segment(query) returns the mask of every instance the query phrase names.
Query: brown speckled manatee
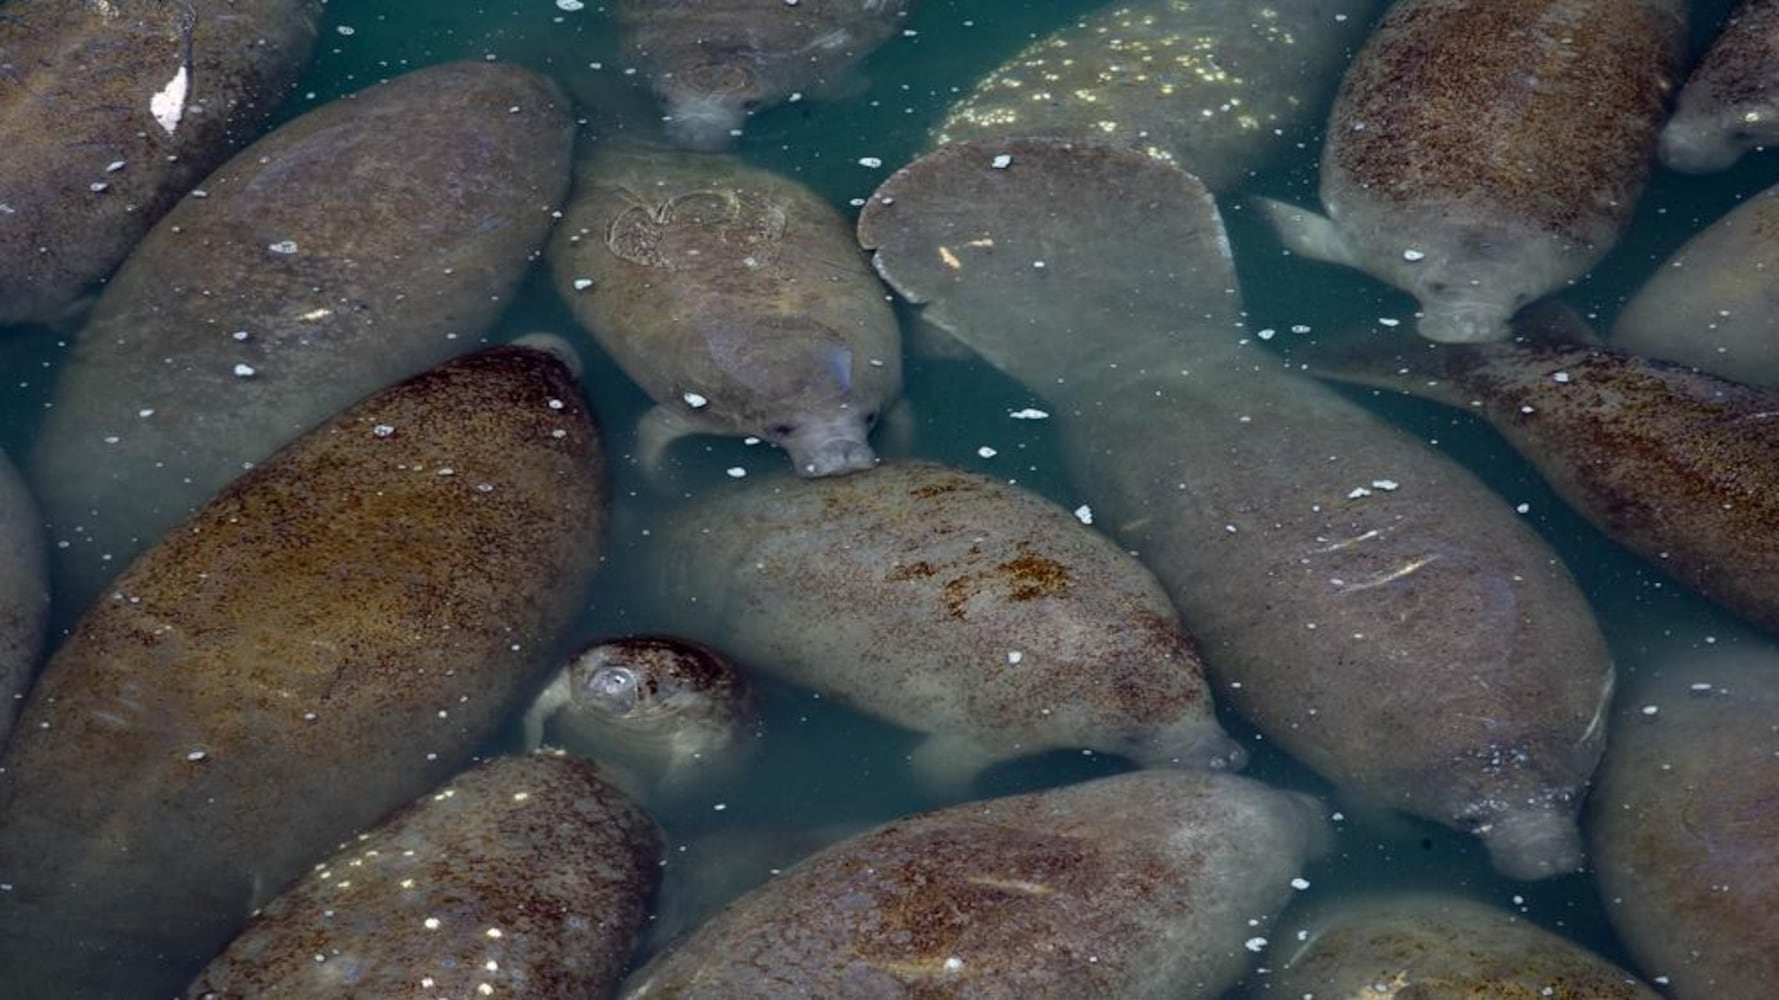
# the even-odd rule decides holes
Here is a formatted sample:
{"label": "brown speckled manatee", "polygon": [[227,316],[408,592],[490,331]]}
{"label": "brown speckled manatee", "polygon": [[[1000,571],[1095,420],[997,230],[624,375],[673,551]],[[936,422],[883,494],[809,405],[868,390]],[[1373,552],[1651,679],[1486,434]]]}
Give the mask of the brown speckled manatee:
{"label": "brown speckled manatee", "polygon": [[454,773],[540,685],[598,554],[603,513],[602,452],[578,384],[552,354],[500,347],[448,362],[358,403],[258,465],[123,571],[112,597],[81,618],[39,679],[0,768],[0,936],[7,1000],[105,1000],[173,995],[229,940],[248,913],[346,838]]}
{"label": "brown speckled manatee", "polygon": [[231,152],[248,142],[293,86],[313,47],[322,4],[317,0],[84,0],[9,0],[0,16],[0,132],[6,146],[0,161],[0,324],[55,321],[94,283],[111,271],[164,212]]}
{"label": "brown speckled manatee", "polygon": [[566,100],[550,81],[522,68],[478,62],[438,65],[397,77],[294,119],[238,155],[203,181],[204,197],[188,196],[148,235],[108,286],[65,366],[27,470],[53,525],[57,602],[79,611],[135,555],[250,465],[357,399],[467,350],[494,323],[543,242],[568,184],[572,125]]}
{"label": "brown speckled manatee", "polygon": [[639,425],[638,460],[652,473],[673,440],[692,433],[756,435],[786,450],[799,476],[827,476],[867,469],[877,460],[867,440],[872,428],[900,392],[901,344],[896,319],[839,213],[814,192],[791,178],[722,155],[617,145],[603,145],[579,169],[574,195],[547,251],[558,292],[586,330],[657,404]]}
{"label": "brown speckled manatee", "polygon": [[617,0],[615,14],[624,31],[626,48],[640,61],[663,108],[667,134],[680,146],[705,150],[725,147],[739,134],[748,116],[811,90],[839,90],[840,77],[894,34],[914,0]]}
{"label": "brown speckled manatee", "polygon": [[1243,331],[1242,302],[1220,216],[1204,187],[1175,167],[1131,151],[1038,140],[948,145],[897,173],[869,200],[859,228],[882,273],[930,318],[1051,403],[1072,481],[1092,505],[1096,521],[1160,577],[1218,684],[1218,695],[1282,747],[1355,796],[1478,834],[1501,872],[1523,880],[1574,871],[1584,864],[1575,815],[1605,739],[1604,717],[1615,674],[1585,596],[1552,551],[1495,492],[1455,462],[1287,365]]}
{"label": "brown speckled manatee", "polygon": [[817,854],[747,894],[631,978],[624,1000],[780,1000],[787,997],[1017,997],[1044,1000],[1115,997],[1121,1000],[1211,1000],[1236,982],[1254,956],[1244,943],[1261,934],[1293,893],[1289,882],[1322,847],[1327,829],[1316,800],[1234,775],[1150,770],[1029,794],[962,805],[892,821]]}
{"label": "brown speckled manatee", "polygon": [[1685,584],[1772,632],[1779,632],[1779,424],[1779,390],[1745,385],[1677,364],[1642,357],[1579,339],[1589,334],[1566,311],[1554,306],[1533,310],[1515,325],[1524,335],[1512,342],[1468,345],[1405,344],[1402,337],[1310,356],[1312,369],[1333,378],[1396,389],[1451,405],[1485,419],[1534,466],[1568,504],[1608,536]]}
{"label": "brown speckled manatee", "polygon": [[1355,267],[1418,298],[1420,334],[1434,341],[1469,342],[1505,339],[1508,319],[1521,306],[1578,279],[1612,248],[1628,222],[1647,178],[1668,97],[1677,79],[1686,28],[1686,0],[1400,0],[1389,9],[1345,76],[1328,127],[1321,172],[1321,195],[1327,218],[1276,202],[1261,200],[1288,247],[1305,256]]}
{"label": "brown speckled manatee", "polygon": [[1518,915],[1462,897],[1420,893],[1395,893],[1351,898],[1323,904],[1306,914],[1294,909],[1291,924],[1308,934],[1275,971],[1270,987],[1282,997],[1327,997],[1331,1000],[1604,1000],[1660,1000],[1660,994],[1604,959]]}
{"label": "brown speckled manatee", "polygon": [[1138,0],[1095,9],[1019,52],[977,84],[934,130],[935,143],[1020,136],[1067,138],[1136,148],[1183,166],[1216,192],[1237,186],[1324,108],[1348,56],[1379,4],[1378,0],[1279,0],[1259,6],[1250,0]]}
{"label": "brown speckled manatee", "polygon": [[34,498],[6,455],[0,451],[0,749],[5,747],[21,702],[35,677],[45,651],[45,628],[49,605],[47,562],[42,521]]}
{"label": "brown speckled manatee", "polygon": [[1614,731],[1589,808],[1589,833],[1600,892],[1612,925],[1642,968],[1663,977],[1674,1000],[1768,1000],[1779,981],[1779,762],[1779,651],[1766,644],[1708,649],[1661,649],[1621,702]]}
{"label": "brown speckled manatee", "polygon": [[1678,171],[1701,173],[1729,168],[1745,151],[1779,142],[1779,3],[1774,0],[1741,0],[1721,32],[1676,97],[1674,111],[1659,135],[1659,152],[1663,164]]}
{"label": "brown speckled manatee", "polygon": [[425,996],[475,998],[519,996],[532,1000],[583,1000],[607,996],[616,988],[642,928],[661,857],[661,836],[649,816],[603,779],[595,765],[565,756],[504,757],[476,766],[359,835],[265,907],[185,991],[188,1000],[276,997],[291,1000]]}
{"label": "brown speckled manatee", "polygon": [[1198,657],[1156,580],[1140,564],[1058,506],[987,476],[908,461],[837,479],[764,481],[720,490],[667,519],[649,556],[660,574],[664,611],[685,634],[711,638],[748,665],[828,694],[867,713],[930,736],[915,754],[915,766],[934,787],[960,793],[980,770],[996,762],[1056,748],[1088,748],[1127,756],[1146,766],[1241,767],[1246,753],[1217,724]]}

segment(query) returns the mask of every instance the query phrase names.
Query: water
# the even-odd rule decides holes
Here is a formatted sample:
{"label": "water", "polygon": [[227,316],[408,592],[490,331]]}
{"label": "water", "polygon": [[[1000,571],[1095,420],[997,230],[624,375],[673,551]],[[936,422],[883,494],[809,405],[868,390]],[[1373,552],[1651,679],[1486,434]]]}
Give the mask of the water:
{"label": "water", "polygon": [[[751,120],[737,150],[758,164],[793,174],[842,207],[869,194],[884,177],[922,150],[927,130],[974,80],[1035,37],[1098,5],[1093,0],[1011,3],[1001,0],[922,0],[907,29],[867,63],[857,91],[782,107]],[[552,73],[585,105],[585,133],[604,137],[647,127],[650,101],[640,77],[628,74],[602,8],[564,13],[547,0],[493,3],[440,0],[425,4],[331,0],[315,58],[280,120],[407,69],[458,58],[515,60]],[[810,695],[768,686],[764,762],[741,784],[665,818],[672,853],[712,831],[872,823],[930,805],[904,779],[913,737]],[[1350,394],[1459,458],[1517,506],[1569,564],[1593,602],[1624,673],[1636,674],[1654,642],[1734,642],[1747,630],[1619,549],[1566,509],[1540,479],[1486,426],[1454,411],[1392,395],[1353,390]],[[1395,817],[1382,822],[1344,813],[1333,854],[1307,871],[1308,897],[1395,886],[1454,891],[1508,907],[1629,967],[1585,875],[1524,884],[1498,878],[1476,842],[1427,823]],[[1241,196],[1261,193],[1299,204],[1314,205],[1319,136],[1312,128],[1287,155],[1223,202],[1252,328],[1335,330],[1413,315],[1413,301],[1356,273],[1290,259]],[[1049,421],[1010,421],[1007,412],[1045,403],[981,363],[910,359],[905,380],[916,417],[914,453],[1017,482],[1071,509],[1083,502],[1066,481]],[[1657,171],[1626,240],[1588,279],[1564,296],[1604,327],[1660,260],[1738,201],[1779,181],[1779,156],[1752,156],[1724,174],[1692,178]],[[660,499],[643,488],[632,466],[620,459],[612,470],[619,503],[605,571],[575,635],[588,639],[650,627],[652,615],[625,584],[625,564]],[[0,332],[0,448],[24,456],[70,344],[66,335],[25,330]],[[781,452],[732,440],[700,439],[675,447],[674,492],[688,496],[727,485],[729,467],[775,473],[784,462]],[[1121,770],[1118,760],[1089,754],[1058,753],[995,768],[978,787],[985,794],[1011,793]],[[630,428],[649,401],[619,373],[589,351],[588,389],[614,454],[625,451]],[[575,327],[540,272],[534,273],[489,342],[541,329],[571,332]],[[1226,717],[1227,728],[1255,752],[1248,773],[1282,786],[1328,795],[1327,784],[1277,751],[1238,719]],[[1236,998],[1275,996],[1265,970],[1290,949],[1296,926],[1287,911]],[[1702,0],[1694,5],[1694,47],[1706,44],[1732,0]],[[79,609],[57,608],[59,628]]]}

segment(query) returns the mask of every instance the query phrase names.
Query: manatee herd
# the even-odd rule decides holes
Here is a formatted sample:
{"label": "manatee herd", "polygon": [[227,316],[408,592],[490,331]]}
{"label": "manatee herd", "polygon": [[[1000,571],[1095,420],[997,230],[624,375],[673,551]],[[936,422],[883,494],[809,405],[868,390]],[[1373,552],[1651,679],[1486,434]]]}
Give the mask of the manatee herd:
{"label": "manatee herd", "polygon": [[[1052,10],[888,0],[621,0],[530,15],[370,6],[353,17],[311,0],[12,0],[0,13],[0,531],[0,994],[7,998],[1031,998],[1131,1000],[1765,1000],[1779,963],[1779,340],[1770,273],[1779,253],[1773,184],[1665,247],[1644,232],[1681,174],[1758,175],[1779,121],[1779,0],[1718,0],[1720,32],[1682,0],[1085,0]],[[418,49],[353,68],[359,29],[392,36],[437,16]],[[1375,324],[1295,322],[1304,301],[1382,311]],[[1587,294],[1647,246],[1641,290]],[[1389,389],[1471,413],[1438,424]],[[1546,490],[1560,516],[1530,516],[1517,490]]]}

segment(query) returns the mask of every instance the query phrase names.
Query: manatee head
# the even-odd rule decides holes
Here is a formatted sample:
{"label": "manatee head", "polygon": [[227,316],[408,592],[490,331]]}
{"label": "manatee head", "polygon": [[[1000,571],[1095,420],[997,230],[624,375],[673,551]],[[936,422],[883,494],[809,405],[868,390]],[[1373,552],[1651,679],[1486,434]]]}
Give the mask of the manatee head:
{"label": "manatee head", "polygon": [[1779,137],[1779,103],[1768,101],[1739,102],[1713,107],[1708,102],[1691,108],[1683,98],[1681,105],[1660,132],[1657,149],[1662,163],[1671,169],[1687,173],[1708,173],[1728,169],[1747,151],[1770,143]]}
{"label": "manatee head", "polygon": [[1416,297],[1420,305],[1419,334],[1429,340],[1446,343],[1472,343],[1505,340],[1511,335],[1509,320],[1519,308],[1558,284],[1551,279],[1555,267],[1539,243],[1509,230],[1489,225],[1452,225],[1433,248],[1407,247],[1395,272],[1403,278],[1398,284]]}
{"label": "manatee head", "polygon": [[764,430],[763,437],[787,451],[797,475],[807,478],[837,475],[866,470],[875,466],[877,458],[867,439],[878,416],[873,412],[863,412],[845,403],[831,411],[818,414],[803,413],[772,421]]}
{"label": "manatee head", "polygon": [[1504,811],[1478,832],[1497,871],[1510,878],[1531,881],[1580,871],[1584,863],[1584,852],[1576,819],[1572,811],[1529,805]]}
{"label": "manatee head", "polygon": [[743,52],[727,59],[714,53],[697,62],[656,79],[655,88],[664,108],[666,129],[670,140],[681,147],[700,150],[716,150],[728,146],[742,129],[745,119],[765,103],[767,96],[761,78]]}

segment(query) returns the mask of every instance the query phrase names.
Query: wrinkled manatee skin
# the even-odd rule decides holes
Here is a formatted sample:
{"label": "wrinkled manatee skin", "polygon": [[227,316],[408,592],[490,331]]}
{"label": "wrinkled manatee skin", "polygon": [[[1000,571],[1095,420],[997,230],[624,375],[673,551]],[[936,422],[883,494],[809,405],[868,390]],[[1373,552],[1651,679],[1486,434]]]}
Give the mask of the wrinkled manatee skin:
{"label": "wrinkled manatee skin", "polygon": [[1216,192],[1238,186],[1326,107],[1350,52],[1380,3],[1376,0],[1284,0],[1258,6],[1250,0],[1139,0],[1092,11],[1031,45],[994,70],[953,107],[934,132],[934,143],[1018,136],[1059,137],[1129,146],[1181,165]]}
{"label": "wrinkled manatee skin", "polygon": [[665,608],[684,632],[718,642],[748,666],[840,698],[863,712],[961,744],[951,756],[962,778],[991,763],[1055,748],[1087,748],[1120,754],[1150,766],[1240,766],[1245,757],[1216,723],[1199,659],[1156,580],[1141,565],[1059,507],[988,477],[925,463],[896,463],[852,476],[820,480],[768,482],[723,491],[671,517],[658,554]]}
{"label": "wrinkled manatee skin", "polygon": [[560,361],[543,352],[503,347],[454,360],[357,404],[245,474],[119,576],[118,597],[95,604],[52,658],[25,708],[0,769],[0,882],[0,956],[10,1000],[174,995],[232,937],[247,913],[347,837],[451,775],[541,683],[596,557],[603,514],[602,453],[578,386]]}
{"label": "wrinkled manatee skin", "polygon": [[845,72],[893,36],[915,0],[801,0],[793,5],[780,0],[618,0],[614,11],[625,32],[625,46],[640,62],[662,106],[667,134],[675,143],[686,148],[710,150],[728,146],[749,115],[811,89],[835,90]]}
{"label": "wrinkled manatee skin", "polygon": [[865,441],[873,422],[901,391],[901,341],[896,319],[841,215],[815,192],[791,179],[723,155],[612,146],[599,151],[579,169],[575,192],[547,251],[556,287],[584,329],[661,408],[695,429],[716,434],[755,435],[787,449],[801,475],[806,454],[841,439],[862,449],[861,461],[830,470],[838,474],[869,466],[874,456]]}
{"label": "wrinkled manatee skin", "polygon": [[1350,899],[1330,904],[1305,917],[1294,910],[1293,925],[1307,927],[1309,936],[1275,973],[1271,987],[1281,997],[1324,996],[1332,998],[1395,997],[1434,1000],[1660,1000],[1660,995],[1625,971],[1523,917],[1460,897],[1409,892]]}
{"label": "wrinkled manatee skin", "polygon": [[[56,320],[92,284],[110,272],[163,214],[217,164],[251,140],[299,77],[315,40],[322,3],[313,0],[9,0],[0,16],[0,132],[5,148],[0,170],[0,325]],[[150,102],[185,67],[189,90],[171,132],[158,120]]]}
{"label": "wrinkled manatee skin", "polygon": [[641,930],[662,851],[660,834],[650,816],[602,779],[594,764],[559,756],[505,757],[477,766],[390,817],[320,864],[255,917],[222,955],[210,963],[186,991],[187,1000],[224,1000],[241,997],[329,1000],[417,995],[425,981],[442,997],[521,996],[535,1000],[579,1000],[607,996],[616,988]]}
{"label": "wrinkled manatee skin", "polygon": [[76,342],[27,470],[52,523],[56,578],[58,603],[78,611],[133,557],[246,468],[347,405],[473,346],[476,337],[495,322],[549,231],[552,212],[566,192],[572,128],[567,102],[553,84],[523,68],[457,62],[407,74],[299,117],[238,155],[171,211],[120,269]]}
{"label": "wrinkled manatee skin", "polygon": [[1324,150],[1320,196],[1356,267],[1417,297],[1421,307],[1420,333],[1431,340],[1462,342],[1505,339],[1508,319],[1519,307],[1581,277],[1617,242],[1645,185],[1667,99],[1677,80],[1686,25],[1684,0],[1404,0],[1392,6],[1354,61],[1337,97]]}
{"label": "wrinkled manatee skin", "polygon": [[5,746],[21,703],[35,676],[43,655],[49,596],[43,526],[34,498],[5,454],[0,451],[0,749]]}
{"label": "wrinkled manatee skin", "polygon": [[1770,188],[1744,202],[1692,238],[1657,269],[1615,319],[1611,344],[1629,352],[1689,365],[1737,381],[1779,389],[1779,188]]}
{"label": "wrinkled manatee skin", "polygon": [[1253,958],[1242,942],[1263,930],[1292,894],[1289,883],[1326,834],[1316,801],[1228,774],[1148,770],[1032,794],[968,804],[895,820],[811,857],[741,898],[630,979],[624,1000],[764,1000],[791,997],[1119,998],[1123,1000],[1210,1000],[1235,982]]}
{"label": "wrinkled manatee skin", "polygon": [[[1202,653],[1222,699],[1283,748],[1354,796],[1480,835],[1501,872],[1525,880],[1574,871],[1584,863],[1576,813],[1606,736],[1601,720],[1613,683],[1613,663],[1585,597],[1553,551],[1492,489],[1443,454],[1302,374],[1244,332],[1229,245],[1209,192],[1179,169],[1130,151],[1031,141],[947,146],[900,172],[868,201],[859,229],[892,284],[909,289],[996,366],[1049,400],[1071,477],[1104,529],[1159,577]],[[942,266],[934,246],[970,253],[961,269]],[[994,149],[1010,149],[1010,167],[992,167]]]}
{"label": "wrinkled manatee skin", "polygon": [[1610,921],[1647,974],[1665,977],[1674,1000],[1767,1000],[1779,979],[1779,782],[1779,653],[1767,647],[1756,650],[1686,651],[1667,656],[1657,672],[1623,699],[1589,810],[1589,831],[1599,886]]}
{"label": "wrinkled manatee skin", "polygon": [[1745,151],[1772,144],[1779,139],[1779,4],[1769,0],[1741,0],[1724,28],[1685,83],[1675,101],[1674,112],[1659,135],[1659,154],[1663,164],[1679,172],[1702,173],[1725,169],[1735,163]]}

